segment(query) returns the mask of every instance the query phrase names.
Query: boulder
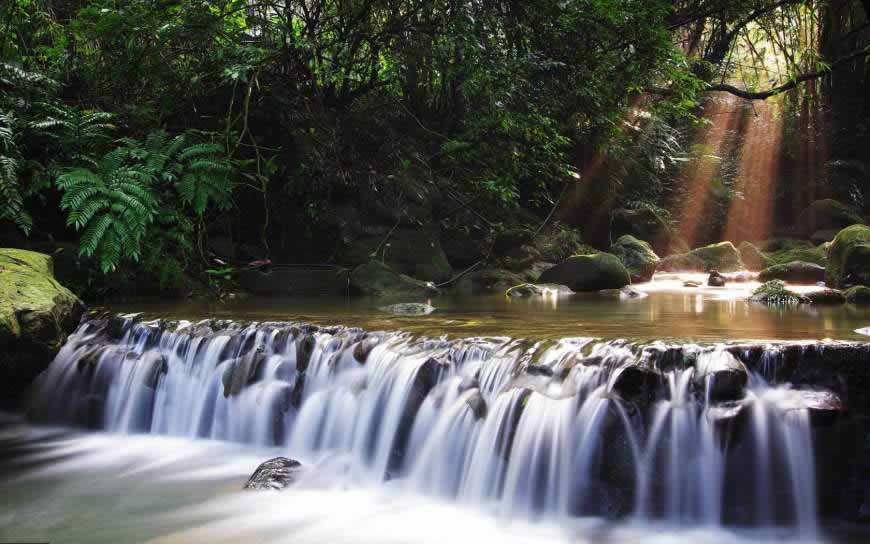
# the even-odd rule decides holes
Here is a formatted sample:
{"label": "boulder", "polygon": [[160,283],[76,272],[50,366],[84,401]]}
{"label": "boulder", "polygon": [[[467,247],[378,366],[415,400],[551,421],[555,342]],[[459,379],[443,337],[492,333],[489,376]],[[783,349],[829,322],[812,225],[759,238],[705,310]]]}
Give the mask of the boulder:
{"label": "boulder", "polygon": [[673,238],[673,234],[670,223],[652,209],[648,208],[634,209],[615,209],[611,215],[611,239],[617,239],[624,235],[630,235],[640,240],[647,241],[656,253],[663,254],[669,250]]}
{"label": "boulder", "polygon": [[611,246],[610,251],[613,255],[617,256],[629,272],[633,283],[650,281],[660,261],[660,259],[648,243],[638,239],[633,236],[627,234],[618,238],[615,243]]}
{"label": "boulder", "polygon": [[726,241],[694,249],[688,253],[672,255],[662,259],[658,269],[673,272],[707,272],[711,270],[726,271],[733,271],[743,269],[744,267],[737,249],[731,242]]}
{"label": "boulder", "polygon": [[608,253],[597,253],[590,255],[581,255],[573,256],[561,263],[543,272],[538,280],[543,283],[554,283],[564,285],[576,292],[583,291],[595,291],[605,289],[619,289],[631,283],[631,279],[629,273],[617,257]]}
{"label": "boulder", "polygon": [[815,232],[829,229],[838,230],[854,224],[863,223],[861,216],[851,207],[834,199],[825,199],[815,201],[808,206],[798,217],[797,235],[808,239]]}
{"label": "boulder", "polygon": [[11,408],[15,406],[20,395],[36,376],[48,366],[66,339],[67,335],[76,327],[85,309],[84,304],[71,292],[54,280],[52,258],[44,254],[17,249],[0,249],[0,408]]}
{"label": "boulder", "polygon": [[506,230],[496,235],[493,244],[492,250],[494,255],[501,257],[505,256],[512,250],[532,243],[535,234],[529,230],[516,228]]}
{"label": "boulder", "polygon": [[533,264],[541,259],[541,254],[533,245],[521,245],[508,250],[502,258],[503,264],[506,269],[517,272],[521,272],[532,267]]}
{"label": "boulder", "polygon": [[358,266],[350,274],[350,286],[353,291],[359,294],[382,297],[413,297],[424,298],[439,294],[439,290],[430,282],[424,282],[397,272],[387,265],[378,261],[371,260],[365,264]]}
{"label": "boulder", "polygon": [[822,290],[810,292],[805,295],[809,302],[819,305],[831,305],[842,304],[846,302],[846,299],[843,292],[835,289],[822,289]]}
{"label": "boulder", "polygon": [[815,231],[809,238],[812,243],[817,246],[824,244],[833,240],[839,231],[835,229],[825,229],[823,230]]}
{"label": "boulder", "polygon": [[755,245],[747,241],[744,241],[739,244],[738,249],[740,256],[740,258],[747,270],[755,271],[759,271],[766,268],[772,264],[769,258],[762,253]]}
{"label": "boulder", "polygon": [[479,390],[475,390],[466,400],[466,404],[477,420],[482,419],[486,417],[487,413],[487,405],[485,400]]}
{"label": "boulder", "polygon": [[282,457],[276,457],[260,464],[244,486],[244,489],[255,490],[281,490],[291,485],[297,481],[302,473],[302,464],[298,461]]}
{"label": "boulder", "polygon": [[786,288],[786,284],[780,280],[771,280],[763,284],[754,290],[750,299],[751,301],[771,305],[788,305],[806,303],[810,300]]}
{"label": "boulder", "polygon": [[870,287],[863,286],[854,286],[846,290],[844,294],[846,302],[858,305],[866,305],[870,304]]}
{"label": "boulder", "polygon": [[525,282],[522,277],[510,271],[499,269],[483,269],[470,272],[460,277],[453,289],[456,294],[467,295],[485,294],[497,292],[504,293],[508,288]]}
{"label": "boulder", "polygon": [[826,283],[830,286],[840,288],[847,287],[851,285],[870,285],[870,227],[863,225],[852,225],[840,231],[832,242],[828,253],[829,261],[826,270]]}
{"label": "boulder", "polygon": [[800,261],[794,261],[789,263],[774,265],[769,267],[761,271],[758,277],[759,281],[764,282],[776,279],[795,284],[812,285],[825,280],[825,268],[817,264]]}

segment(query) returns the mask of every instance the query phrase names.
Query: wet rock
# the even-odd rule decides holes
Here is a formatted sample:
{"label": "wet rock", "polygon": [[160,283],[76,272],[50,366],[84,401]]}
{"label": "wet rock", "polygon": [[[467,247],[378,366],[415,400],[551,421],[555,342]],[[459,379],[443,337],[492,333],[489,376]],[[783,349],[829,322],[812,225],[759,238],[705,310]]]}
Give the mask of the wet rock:
{"label": "wet rock", "polygon": [[470,376],[465,376],[461,381],[458,387],[459,393],[466,391],[470,389],[480,389],[480,384],[478,379]]}
{"label": "wet rock", "polygon": [[486,417],[487,413],[487,407],[486,402],[479,390],[471,394],[466,400],[466,404],[478,420]]}
{"label": "wet rock", "polygon": [[808,293],[805,296],[811,303],[819,305],[831,305],[842,304],[846,302],[846,299],[842,291],[832,289],[825,289]]}
{"label": "wet rock", "polygon": [[377,338],[369,337],[360,341],[354,346],[353,353],[355,360],[361,364],[365,364],[373,348],[378,345],[379,341]]}
{"label": "wet rock", "polygon": [[606,253],[596,253],[598,254],[573,256],[561,263],[543,272],[538,280],[543,283],[553,283],[567,286],[574,291],[595,291],[605,289],[619,289],[631,283],[630,274],[616,256]]}
{"label": "wet rock", "polygon": [[622,300],[631,299],[638,299],[647,297],[647,294],[634,288],[631,286],[626,286],[620,289],[608,289],[600,290],[599,294],[606,296],[610,296],[618,298]]}
{"label": "wet rock", "polygon": [[826,425],[831,423],[845,411],[845,405],[840,397],[835,393],[831,391],[821,390],[799,390],[793,392],[794,397],[794,401],[792,405],[783,407],[787,410],[791,408],[798,409],[804,408],[808,410],[811,419],[811,423],[815,425]]}
{"label": "wet rock", "polygon": [[263,364],[266,358],[262,351],[257,350],[240,357],[230,360],[226,362],[222,378],[224,397],[234,396],[240,393],[243,388],[257,379]]}
{"label": "wet rock", "polygon": [[799,261],[794,261],[783,264],[774,265],[763,270],[759,273],[759,281],[764,282],[776,279],[795,284],[813,285],[817,282],[825,280],[825,268],[817,264]]}
{"label": "wet rock", "polygon": [[707,285],[713,287],[724,287],[726,283],[725,277],[717,271],[713,270],[710,273],[707,279]]}
{"label": "wet rock", "polygon": [[296,349],[296,366],[297,372],[304,372],[306,371],[317,342],[315,336],[312,334],[308,334],[297,340]]}
{"label": "wet rock", "polygon": [[694,378],[698,387],[707,394],[712,401],[716,402],[737,400],[744,396],[744,389],[748,381],[748,370],[744,364],[728,351],[720,350],[699,354],[696,361]]}
{"label": "wet rock", "polygon": [[661,375],[653,369],[636,365],[631,365],[621,369],[611,385],[611,391],[617,393],[621,398],[638,404],[642,406],[647,406],[652,402],[656,395],[656,391],[661,381]]}
{"label": "wet rock", "polygon": [[846,290],[844,294],[845,298],[848,303],[859,305],[865,305],[870,304],[870,287],[863,286],[855,286]]}
{"label": "wet rock", "polygon": [[399,273],[395,271],[387,265],[377,261],[371,261],[359,266],[352,271],[350,278],[350,286],[353,291],[363,295],[384,297],[391,296],[397,297],[402,296],[423,298],[436,295],[440,292],[433,284],[421,281]]}
{"label": "wet rock", "polygon": [[0,367],[0,408],[13,408],[19,396],[39,373],[47,367],[57,353],[69,333],[73,331],[85,310],[84,304],[71,292],[54,279],[52,258],[45,254],[16,249],[0,249],[0,345],[0,353],[4,359]]}
{"label": "wet rock", "polygon": [[552,377],[554,373],[552,368],[544,365],[534,364],[529,364],[525,369],[526,373],[531,375],[538,376]]}
{"label": "wet rock", "polygon": [[402,468],[408,443],[415,418],[426,397],[432,390],[438,382],[442,368],[442,364],[434,358],[429,358],[418,368],[411,385],[410,391],[404,405],[402,415],[399,422],[393,442],[387,469],[388,473],[393,474],[398,472]]}
{"label": "wet rock", "polygon": [[525,283],[509,288],[504,295],[511,298],[525,298],[539,296],[544,296],[545,290],[537,285],[533,284]]}
{"label": "wet rock", "polygon": [[702,284],[701,282],[693,280],[687,280],[683,282],[683,286],[685,287],[692,288],[696,288],[701,286]]}
{"label": "wet rock", "polygon": [[283,457],[277,457],[264,462],[258,467],[244,486],[244,489],[257,490],[281,490],[293,484],[298,480],[302,473],[302,465],[298,461]]}
{"label": "wet rock", "polygon": [[427,303],[399,303],[379,308],[381,309],[379,310],[396,315],[427,315],[435,311],[436,308]]}
{"label": "wet rock", "polygon": [[870,285],[870,227],[863,225],[853,225],[840,231],[833,241],[828,253],[828,263],[825,280],[828,285],[838,288],[843,288],[855,285]]}
{"label": "wet rock", "polygon": [[632,282],[636,283],[649,281],[652,277],[660,261],[660,259],[649,244],[630,235],[623,235],[617,239],[615,243],[610,247],[610,252],[618,258],[629,272]]}

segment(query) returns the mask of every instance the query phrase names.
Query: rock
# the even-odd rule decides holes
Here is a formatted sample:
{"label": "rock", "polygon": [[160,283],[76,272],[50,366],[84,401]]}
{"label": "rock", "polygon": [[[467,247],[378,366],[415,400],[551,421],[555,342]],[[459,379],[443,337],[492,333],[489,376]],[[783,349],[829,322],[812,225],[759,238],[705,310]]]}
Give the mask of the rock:
{"label": "rock", "polygon": [[825,268],[817,264],[800,261],[794,261],[789,263],[774,265],[765,269],[760,272],[758,277],[759,281],[765,282],[776,279],[794,284],[811,285],[815,285],[817,282],[825,280]]}
{"label": "rock", "polygon": [[846,290],[844,294],[846,302],[858,305],[866,305],[870,304],[870,287],[862,286],[854,286]]}
{"label": "rock", "polygon": [[256,381],[261,368],[266,358],[262,350],[254,350],[243,356],[232,359],[226,362],[222,378],[224,388],[223,393],[224,397],[228,397],[238,395],[245,386]]}
{"label": "rock", "polygon": [[744,389],[748,381],[748,371],[744,364],[728,351],[720,350],[715,350],[699,354],[696,361],[694,378],[700,389],[709,395],[710,401],[717,402],[738,400],[744,396]]}
{"label": "rock", "polygon": [[841,202],[831,199],[816,200],[807,207],[799,216],[799,225],[796,231],[798,235],[804,238],[809,238],[813,233],[823,230],[837,230],[842,229],[850,225],[863,223],[861,216],[851,207]]}
{"label": "rock", "polygon": [[399,303],[379,308],[380,310],[397,315],[427,315],[435,311],[436,308],[427,303]]}
{"label": "rock", "polygon": [[540,296],[544,296],[545,290],[537,285],[528,283],[524,283],[510,288],[505,293],[506,296],[512,298],[522,298]]}
{"label": "rock", "polygon": [[466,234],[451,231],[442,235],[441,244],[448,260],[450,264],[459,269],[464,269],[483,259],[486,252],[483,242],[470,237]]}
{"label": "rock", "polygon": [[739,283],[745,283],[758,280],[758,274],[754,272],[743,271],[743,272],[730,273],[726,274],[720,274],[726,282]]}
{"label": "rock", "polygon": [[624,235],[630,235],[640,240],[647,241],[656,253],[663,254],[669,250],[673,236],[672,230],[669,222],[653,210],[648,208],[635,209],[637,210],[621,209],[614,210],[611,215],[611,239],[617,239]]}
{"label": "rock", "polygon": [[281,490],[295,483],[299,478],[302,472],[302,466],[300,462],[283,457],[276,457],[260,464],[244,486],[244,489],[257,490]]}
{"label": "rock", "polygon": [[833,241],[828,253],[829,261],[826,270],[825,282],[832,287],[843,288],[852,285],[870,285],[870,227],[863,225],[853,225],[840,231]]}
{"label": "rock", "polygon": [[846,302],[846,299],[842,291],[831,289],[824,289],[818,291],[810,292],[805,295],[809,302],[819,305],[831,305],[842,304]]}
{"label": "rock", "polygon": [[673,272],[706,272],[711,270],[726,271],[736,271],[744,268],[743,264],[740,259],[740,254],[731,242],[726,241],[694,249],[688,253],[672,255],[662,259],[658,269]]}
{"label": "rock", "polygon": [[353,291],[364,295],[384,297],[391,296],[404,296],[426,298],[440,293],[430,282],[424,282],[396,272],[390,267],[380,262],[372,260],[365,264],[359,266],[353,270],[350,276],[350,286]]}
{"label": "rock", "polygon": [[707,285],[713,287],[724,287],[726,283],[725,278],[718,271],[712,270],[707,279]]}
{"label": "rock", "polygon": [[567,286],[574,291],[595,291],[603,289],[618,289],[630,284],[631,280],[629,273],[617,257],[607,253],[596,253],[598,254],[572,256],[563,262],[543,272],[538,280],[543,283],[554,283]]}
{"label": "rock", "polygon": [[609,289],[599,290],[600,295],[616,297],[622,300],[629,299],[638,299],[647,297],[649,295],[630,286],[626,286],[620,289]]}
{"label": "rock", "polygon": [[368,337],[360,341],[354,346],[353,353],[355,360],[361,364],[364,364],[369,356],[373,348],[378,345],[380,339],[373,337]]}
{"label": "rock", "polygon": [[656,254],[648,243],[640,240],[630,235],[623,235],[611,246],[610,251],[613,255],[617,256],[629,272],[633,283],[649,281],[655,272],[656,268],[660,262],[660,258]]}
{"label": "rock", "polygon": [[754,290],[750,300],[756,302],[772,305],[789,305],[805,303],[809,302],[809,299],[787,289],[785,283],[780,280],[772,280],[763,284]]}
{"label": "rock", "polygon": [[466,399],[466,404],[478,420],[486,417],[487,413],[487,407],[486,402],[478,389]]}
{"label": "rock", "polygon": [[693,280],[687,280],[683,282],[683,286],[685,287],[692,288],[696,288],[701,286],[702,284],[701,282]]}
{"label": "rock", "polygon": [[548,262],[560,262],[573,255],[579,255],[596,253],[598,251],[583,243],[582,237],[578,231],[569,228],[561,227],[552,232],[545,234],[539,234],[535,241],[535,244],[541,255],[541,259]]}
{"label": "rock", "polygon": [[616,377],[610,385],[610,389],[624,399],[646,406],[654,400],[656,388],[662,383],[662,376],[653,369],[636,365],[631,365],[621,369]]}
{"label": "rock", "polygon": [[868,336],[870,336],[870,327],[865,327],[863,328],[857,329],[853,332],[860,334]]}
{"label": "rock", "polygon": [[766,256],[753,244],[747,241],[744,241],[739,244],[738,249],[740,256],[740,258],[747,270],[755,271],[759,271],[773,264],[770,259]]}
{"label": "rock", "polygon": [[0,408],[14,408],[19,397],[36,376],[49,365],[70,332],[76,327],[85,309],[84,304],[72,293],[54,279],[52,257],[43,254],[24,250],[2,248],[0,252],[0,355],[4,361],[0,365]]}
{"label": "rock", "polygon": [[522,245],[508,250],[502,259],[505,268],[512,271],[521,272],[529,268],[541,258],[541,254],[534,246],[528,245]]}
{"label": "rock", "polygon": [[484,269],[470,272],[462,276],[456,283],[453,289],[456,294],[467,295],[486,294],[496,292],[504,293],[509,288],[516,285],[524,283],[523,278],[512,272],[500,269]]}

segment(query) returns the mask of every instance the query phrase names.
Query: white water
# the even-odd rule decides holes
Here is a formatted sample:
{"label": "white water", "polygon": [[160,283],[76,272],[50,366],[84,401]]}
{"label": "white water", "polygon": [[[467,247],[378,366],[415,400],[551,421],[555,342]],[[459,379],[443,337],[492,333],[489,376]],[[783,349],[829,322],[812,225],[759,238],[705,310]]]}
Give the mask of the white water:
{"label": "white water", "polygon": [[[150,459],[143,465],[161,473],[165,467],[179,467],[173,477],[186,478],[184,459],[202,459],[204,472],[248,476],[256,464],[276,452],[316,466],[311,481],[282,496],[231,493],[185,513],[181,527],[202,516],[206,521],[176,536],[184,540],[233,540],[251,534],[299,542],[392,542],[479,541],[479,535],[498,534],[503,541],[615,541],[696,538],[691,527],[703,527],[703,538],[715,543],[742,538],[719,528],[728,517],[765,528],[785,526],[792,537],[816,538],[815,487],[809,417],[796,392],[753,375],[743,401],[752,424],[741,435],[742,448],[724,448],[708,394],[694,379],[697,367],[660,372],[647,349],[635,349],[626,343],[568,339],[552,344],[531,346],[502,337],[449,341],[337,328],[311,332],[310,357],[297,357],[306,344],[305,330],[287,334],[288,325],[271,323],[245,327],[183,323],[177,332],[162,332],[157,323],[127,324],[119,341],[108,340],[98,323],[83,324],[35,385],[30,414],[37,421],[88,426],[117,432],[173,435],[187,439],[143,437],[120,439],[102,435],[73,439],[62,447],[79,448],[84,469],[112,472],[114,465],[134,463],[106,444],[115,439]],[[634,397],[618,385],[622,369],[638,365],[660,378],[652,393]],[[726,482],[735,477],[750,487],[755,508],[748,514],[727,503]],[[233,441],[247,446],[219,445],[238,455],[238,462],[217,458],[202,439]],[[360,343],[376,344],[362,363],[354,357]],[[718,351],[699,348],[698,369]],[[634,519],[615,525],[602,520],[611,517]],[[76,470],[63,462],[44,470]],[[789,503],[766,511],[775,497]],[[166,449],[151,451],[149,439]],[[741,472],[744,466],[753,466],[753,476]]]}

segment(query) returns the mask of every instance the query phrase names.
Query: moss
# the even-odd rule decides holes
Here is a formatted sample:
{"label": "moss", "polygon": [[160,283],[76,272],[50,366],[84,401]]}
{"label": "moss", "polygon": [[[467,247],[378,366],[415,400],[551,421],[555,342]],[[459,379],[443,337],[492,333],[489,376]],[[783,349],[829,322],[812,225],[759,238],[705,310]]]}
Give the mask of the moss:
{"label": "moss", "polygon": [[659,269],[673,272],[682,271],[696,271],[705,272],[713,270],[722,271],[732,271],[744,269],[739,252],[731,242],[726,241],[697,248],[687,253],[669,256],[662,260]]}
{"label": "moss", "polygon": [[858,305],[870,305],[870,287],[860,285],[862,286],[854,286],[845,291],[844,295],[847,302]]}
{"label": "moss", "polygon": [[839,201],[832,199],[815,200],[802,214],[800,219],[805,228],[805,234],[811,234],[815,231],[820,229],[833,228],[837,229],[858,223],[863,223],[861,216],[851,207]]}
{"label": "moss", "polygon": [[820,246],[818,247],[798,247],[786,249],[782,249],[768,254],[766,256],[771,265],[784,264],[791,262],[798,261],[814,263],[826,267],[827,261],[824,248]]}
{"label": "moss", "polygon": [[787,250],[813,248],[812,244],[808,241],[789,238],[773,238],[758,243],[757,246],[764,252],[775,252]]}
{"label": "moss", "polygon": [[543,272],[539,279],[539,283],[551,283],[564,285],[575,291],[595,291],[603,289],[618,289],[632,282],[628,271],[617,257],[611,254],[601,252],[589,255],[576,255],[553,267]]}
{"label": "moss", "polygon": [[833,287],[843,287],[856,284],[870,284],[870,227],[863,225],[853,225],[840,231],[833,241],[829,249],[828,264],[826,271],[826,282]]}
{"label": "moss", "polygon": [[764,269],[758,274],[759,281],[764,282],[776,279],[785,281],[791,283],[812,285],[825,279],[825,268],[815,263],[810,263],[802,261],[793,261],[787,263],[774,265]]}
{"label": "moss", "polygon": [[652,277],[661,260],[648,243],[638,239],[630,235],[622,235],[611,247],[611,253],[619,258],[630,273],[633,282],[649,281]]}
{"label": "moss", "polygon": [[772,265],[773,261],[767,256],[763,254],[760,249],[750,242],[744,241],[739,244],[738,250],[740,254],[740,258],[746,268],[752,271],[759,271]]}
{"label": "moss", "polygon": [[752,301],[773,305],[790,305],[810,302],[807,298],[800,295],[788,289],[783,281],[779,280],[774,280],[764,283],[754,290],[751,299]]}

